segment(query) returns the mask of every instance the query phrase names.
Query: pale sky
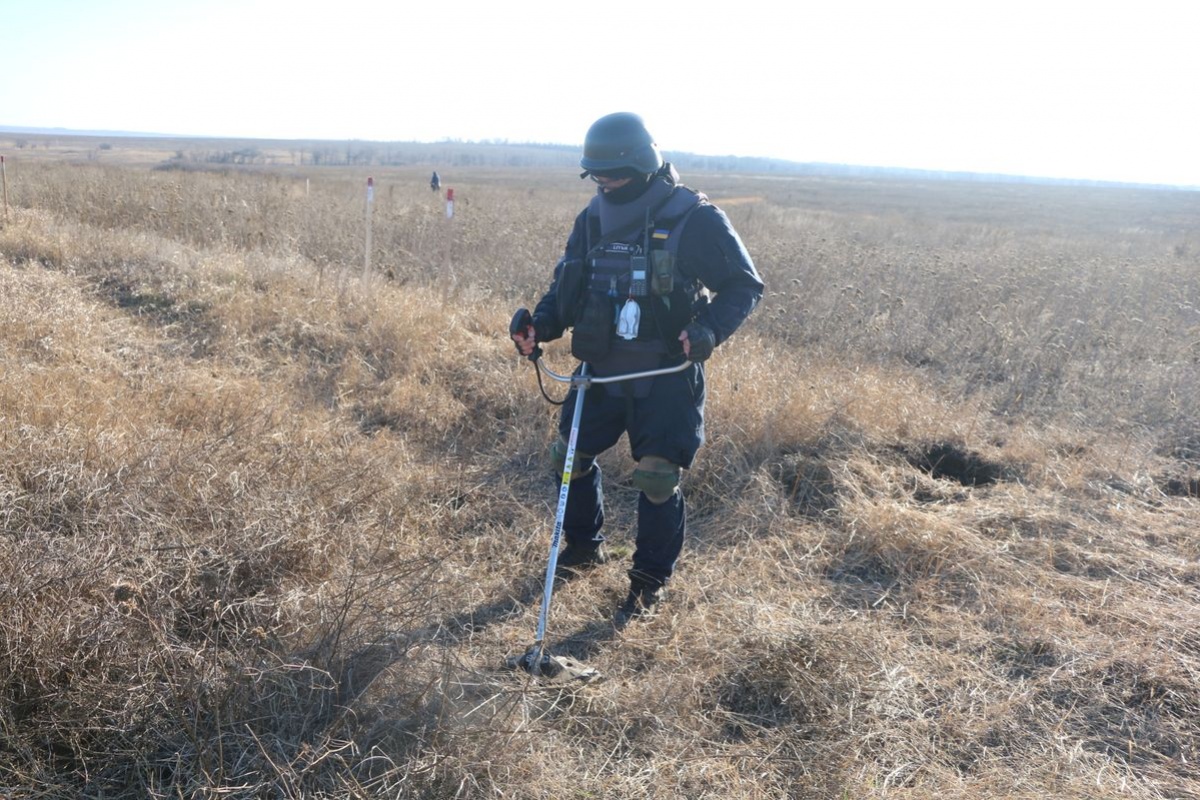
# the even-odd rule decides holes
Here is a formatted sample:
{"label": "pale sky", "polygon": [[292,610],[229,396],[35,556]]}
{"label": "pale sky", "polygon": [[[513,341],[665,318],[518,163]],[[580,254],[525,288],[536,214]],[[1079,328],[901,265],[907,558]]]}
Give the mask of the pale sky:
{"label": "pale sky", "polygon": [[416,0],[0,0],[0,126],[62,127],[228,137],[405,141],[500,140],[580,145],[591,121],[614,110],[639,112],[664,151],[775,157],[793,160],[1192,185],[1200,186],[1200,4],[1189,0],[957,0],[764,0],[631,2]]}

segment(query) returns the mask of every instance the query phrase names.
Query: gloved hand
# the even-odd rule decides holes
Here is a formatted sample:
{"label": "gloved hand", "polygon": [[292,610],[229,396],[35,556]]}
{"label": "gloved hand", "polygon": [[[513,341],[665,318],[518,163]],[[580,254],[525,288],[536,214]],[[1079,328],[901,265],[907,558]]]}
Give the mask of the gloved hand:
{"label": "gloved hand", "polygon": [[699,322],[692,322],[680,333],[679,340],[682,344],[684,354],[690,361],[698,363],[707,360],[712,354],[716,345],[714,332],[707,326]]}
{"label": "gloved hand", "polygon": [[510,335],[519,353],[523,356],[535,359],[541,355],[541,351],[537,344],[538,339],[533,318],[529,311],[525,308],[520,308],[514,315],[510,324]]}

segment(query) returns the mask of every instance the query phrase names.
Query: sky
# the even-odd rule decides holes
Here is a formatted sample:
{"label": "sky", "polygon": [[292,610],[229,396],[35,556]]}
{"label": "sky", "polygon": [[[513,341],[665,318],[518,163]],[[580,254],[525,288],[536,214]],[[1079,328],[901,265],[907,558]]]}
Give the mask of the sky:
{"label": "sky", "polygon": [[581,145],[590,122],[614,110],[640,113],[663,152],[780,157],[787,160],[1200,186],[1200,3],[1184,0],[911,0],[555,1],[399,0],[0,0],[0,126],[54,127],[236,138],[507,141]]}

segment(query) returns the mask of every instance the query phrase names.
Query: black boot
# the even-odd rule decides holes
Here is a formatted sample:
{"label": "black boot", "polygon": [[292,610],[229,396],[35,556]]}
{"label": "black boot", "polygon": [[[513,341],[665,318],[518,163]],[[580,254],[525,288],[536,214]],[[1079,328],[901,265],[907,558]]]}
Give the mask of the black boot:
{"label": "black boot", "polygon": [[602,543],[592,547],[570,544],[559,555],[556,566],[555,575],[556,579],[569,579],[577,576],[588,570],[605,563],[609,560],[609,556]]}
{"label": "black boot", "polygon": [[664,585],[633,579],[631,583],[631,587],[625,600],[615,613],[613,620],[613,625],[619,629],[626,627],[630,622],[639,619],[643,619],[654,616],[665,598],[666,591]]}

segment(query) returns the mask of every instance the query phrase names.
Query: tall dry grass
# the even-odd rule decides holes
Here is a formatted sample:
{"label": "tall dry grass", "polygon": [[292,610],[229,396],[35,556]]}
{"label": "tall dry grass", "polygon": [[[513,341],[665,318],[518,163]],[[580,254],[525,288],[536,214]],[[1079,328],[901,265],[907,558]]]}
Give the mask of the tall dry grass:
{"label": "tall dry grass", "polygon": [[[513,307],[536,299],[583,195],[573,175],[499,170],[458,178],[453,221],[417,169],[377,174],[372,281],[362,286],[362,175],[339,172],[164,172],[42,162],[10,171],[17,210],[0,233],[0,507],[2,513],[0,788],[11,797],[260,797],[1185,798],[1199,793],[1196,490],[1197,199],[1192,195],[1121,190],[684,176],[728,208],[769,284],[764,306],[711,365],[710,439],[686,481],[691,536],[664,615],[617,634],[605,620],[625,590],[622,565],[612,565],[555,593],[551,644],[599,668],[606,680],[583,687],[537,683],[497,668],[532,641],[556,491],[541,462],[555,419],[504,333]],[[613,549],[627,557],[634,496],[626,453],[605,454]],[[556,366],[570,365],[562,345],[550,345]]]}

